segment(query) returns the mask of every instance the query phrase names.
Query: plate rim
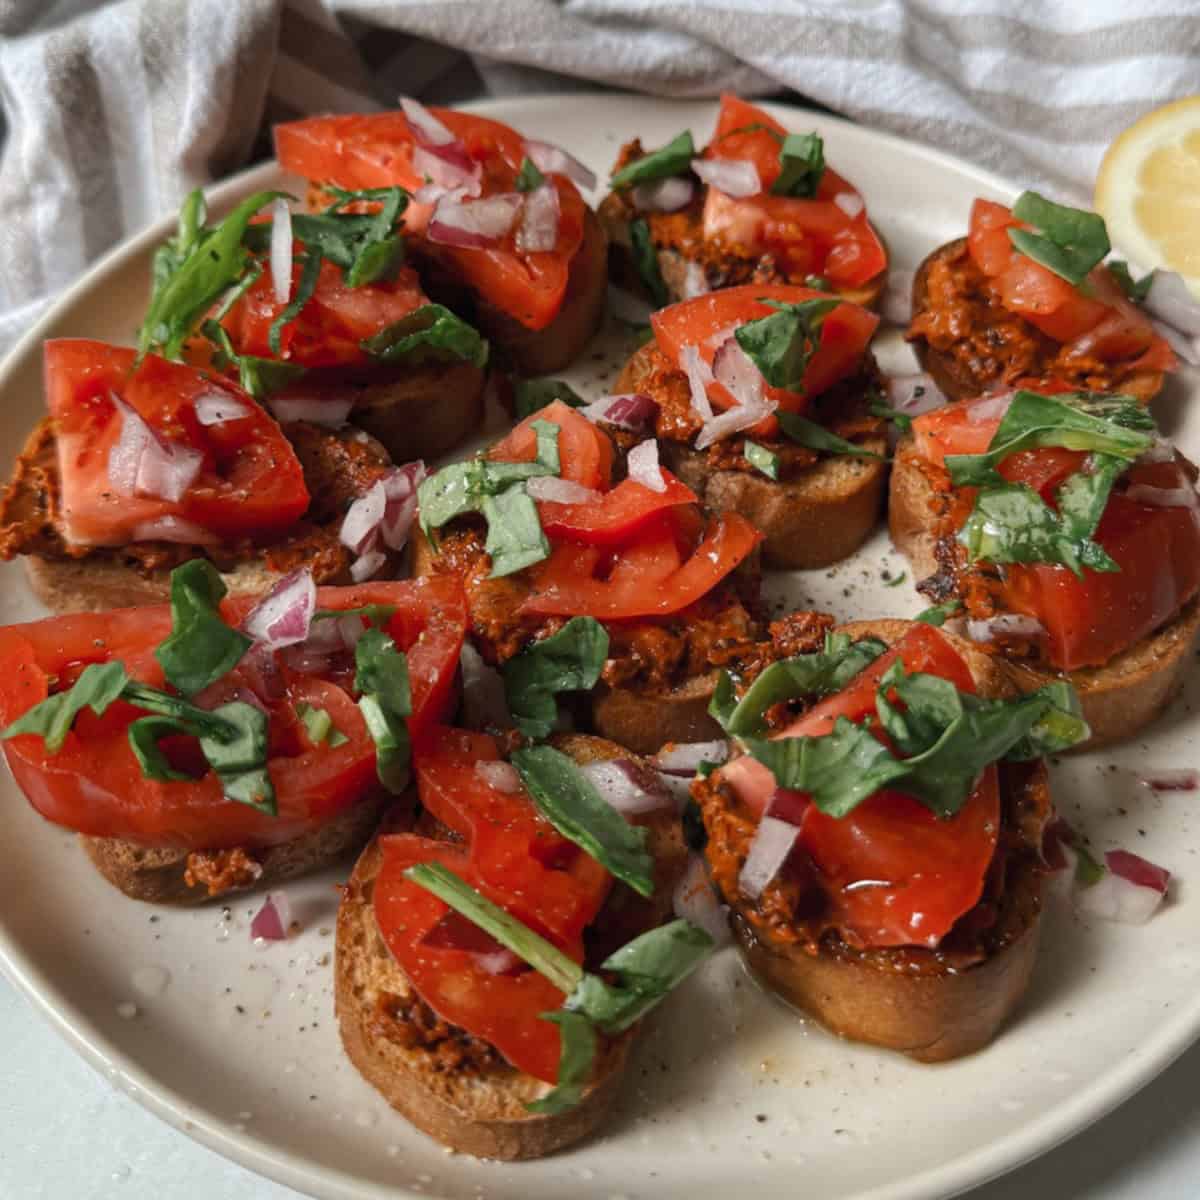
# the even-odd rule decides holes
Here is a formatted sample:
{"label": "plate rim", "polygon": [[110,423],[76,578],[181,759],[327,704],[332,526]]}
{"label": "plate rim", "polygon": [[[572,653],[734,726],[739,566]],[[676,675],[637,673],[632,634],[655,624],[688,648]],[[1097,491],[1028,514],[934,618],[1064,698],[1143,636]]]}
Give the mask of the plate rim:
{"label": "plate rim", "polygon": [[[148,1111],[185,1136],[249,1170],[318,1200],[428,1200],[428,1193],[416,1193],[401,1185],[381,1187],[340,1169],[300,1157],[246,1131],[236,1131],[190,1103],[123,1050],[52,985],[36,961],[18,945],[0,913],[0,970],[36,1012],[81,1058]],[[1160,1074],[1200,1038],[1200,994],[1189,1009],[1182,1009],[1134,1052],[1061,1104],[1049,1118],[1023,1126],[934,1167],[855,1194],[852,1200],[923,1200],[954,1197],[1006,1174],[1043,1155],[1109,1114]],[[96,288],[110,272],[150,250],[174,229],[176,217],[170,213],[108,250],[49,305],[40,318],[12,345],[0,363],[0,396],[6,390],[20,363],[36,350],[62,313]],[[796,119],[843,132],[855,140],[887,145],[899,154],[970,178],[979,188],[1012,199],[1020,189],[992,171],[924,143],[830,114],[776,101],[759,101],[759,106],[787,121]],[[452,106],[514,123],[524,114],[561,104],[583,102],[613,108],[632,99],[658,108],[716,106],[717,99],[661,97],[635,93],[581,90],[492,98]],[[276,185],[283,171],[269,160],[202,189],[211,208],[222,211],[253,191]]]}

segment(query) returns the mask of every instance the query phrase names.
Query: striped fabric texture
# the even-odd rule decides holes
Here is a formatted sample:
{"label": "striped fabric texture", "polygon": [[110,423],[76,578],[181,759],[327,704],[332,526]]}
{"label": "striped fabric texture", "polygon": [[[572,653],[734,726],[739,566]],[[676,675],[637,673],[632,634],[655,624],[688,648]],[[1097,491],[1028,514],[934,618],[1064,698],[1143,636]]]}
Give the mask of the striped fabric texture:
{"label": "striped fabric texture", "polygon": [[0,347],[12,340],[105,249],[176,206],[183,195],[267,152],[266,130],[275,121],[321,111],[363,111],[391,105],[400,92],[443,104],[481,95],[608,86],[670,96],[710,96],[726,88],[754,96],[787,91],[869,124],[945,149],[1067,199],[1085,199],[1102,151],[1116,133],[1150,108],[1200,89],[1200,5],[1191,0],[871,0],[108,0],[0,0],[0,93],[6,130],[0,157]]}

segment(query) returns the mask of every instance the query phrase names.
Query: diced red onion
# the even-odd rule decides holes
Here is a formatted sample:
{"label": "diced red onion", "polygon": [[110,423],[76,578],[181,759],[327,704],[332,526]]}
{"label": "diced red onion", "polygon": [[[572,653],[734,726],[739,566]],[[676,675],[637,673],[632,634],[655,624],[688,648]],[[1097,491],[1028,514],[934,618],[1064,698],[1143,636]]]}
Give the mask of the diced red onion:
{"label": "diced red onion", "polygon": [[118,493],[128,496],[141,494],[177,503],[196,480],[203,466],[203,454],[193,448],[163,441],[135,409],[114,393],[110,392],[110,398],[122,420],[121,428],[117,441],[110,449],[107,466],[109,481]]}
{"label": "diced red onion", "polygon": [[252,410],[245,404],[227,392],[214,390],[210,392],[206,392],[195,398],[194,407],[196,418],[199,424],[206,427],[240,419],[250,415]]}
{"label": "diced red onion", "polygon": [[682,348],[679,362],[687,377],[690,390],[690,404],[693,411],[705,422],[713,420],[713,410],[707,392],[707,384],[713,382],[713,373],[709,364],[705,362],[696,346],[689,345]]}
{"label": "diced red onion", "polygon": [[665,788],[647,789],[641,782],[634,764],[627,760],[617,760],[592,762],[582,767],[581,771],[589,780],[603,799],[624,816],[631,816],[672,806],[672,798]]}
{"label": "diced red onion", "polygon": [[344,424],[354,404],[353,397],[330,397],[314,395],[291,395],[280,393],[266,398],[267,407],[281,424],[298,421],[304,421],[335,429]]}
{"label": "diced red onion", "polygon": [[674,176],[636,185],[631,191],[631,200],[638,211],[667,213],[677,211],[687,206],[691,201],[695,192],[695,186],[690,178]]}
{"label": "diced red onion", "polygon": [[572,481],[553,476],[545,476],[530,478],[526,485],[527,494],[536,501],[565,504],[593,503],[600,499],[600,493]]}
{"label": "diced red onion", "polygon": [[1196,507],[1200,502],[1194,487],[1186,486],[1166,488],[1146,484],[1136,483],[1130,485],[1125,491],[1124,495],[1130,501],[1154,507],[1178,507],[1187,508]]}
{"label": "diced red onion", "polygon": [[580,414],[594,423],[599,421],[634,432],[641,432],[657,413],[658,406],[650,396],[639,393],[606,396],[578,410]]}
{"label": "diced red onion", "polygon": [[339,658],[338,654],[318,651],[305,644],[287,648],[280,652],[280,658],[290,670],[303,675],[325,675],[331,670]]}
{"label": "diced red onion", "polygon": [[984,619],[967,619],[967,635],[973,641],[983,644],[991,643],[999,637],[1038,637],[1046,634],[1046,628],[1033,617],[1025,614],[1007,613]]}
{"label": "diced red onion", "polygon": [[515,242],[517,250],[522,253],[550,252],[554,250],[558,240],[560,217],[559,191],[552,183],[545,183],[526,194],[522,210],[521,221],[517,231]]}
{"label": "diced red onion", "polygon": [[293,235],[291,213],[287,200],[281,197],[274,200],[269,255],[269,262],[273,292],[277,304],[286,305],[290,298],[292,287],[293,261]]}
{"label": "diced red onion", "polygon": [[695,442],[696,449],[701,450],[729,435],[753,426],[773,412],[778,405],[765,394],[763,376],[732,336],[716,350],[712,368],[714,378],[728,390],[737,402],[736,406],[706,421]]}
{"label": "diced red onion", "polygon": [[336,619],[328,618],[330,622],[336,625],[338,634],[346,648],[353,650],[366,631],[361,615],[351,613]]}
{"label": "diced red onion", "polygon": [[379,532],[385,545],[393,551],[401,551],[406,544],[417,509],[417,490],[428,474],[422,460],[416,460],[391,470],[381,481],[386,501],[383,514],[379,523]]}
{"label": "diced red onion", "polygon": [[689,261],[686,266],[682,283],[682,298],[686,300],[707,294],[711,291],[708,281],[707,273],[699,262]]}
{"label": "diced red onion", "polygon": [[1153,318],[1150,323],[1158,334],[1162,337],[1183,362],[1191,366],[1200,365],[1200,344],[1197,340],[1182,333],[1166,322]]}
{"label": "diced red onion", "polygon": [[1141,887],[1151,888],[1165,895],[1169,886],[1170,872],[1139,855],[1122,849],[1107,851],[1105,857],[1107,868],[1120,877]]}
{"label": "diced red onion", "polygon": [[159,541],[192,546],[216,545],[222,540],[212,532],[193,522],[168,514],[149,521],[136,523],[131,532],[130,537],[131,542],[142,542]]}
{"label": "diced red onion", "polygon": [[445,145],[456,141],[455,136],[448,127],[422,104],[414,98],[403,96],[399,100],[405,117],[418,138],[429,145]]}
{"label": "diced red onion", "polygon": [[297,644],[307,640],[317,600],[316,586],[310,569],[302,566],[280,580],[247,614],[241,626],[249,636],[273,649]]}
{"label": "diced red onion", "polygon": [[725,326],[717,330],[704,341],[703,345],[714,350],[724,344],[735,334],[737,329],[741,327],[739,322],[734,324]]}
{"label": "diced red onion", "polygon": [[947,402],[947,397],[943,394],[929,375],[924,373],[915,373],[887,377],[886,392],[891,407],[910,416],[915,416],[944,406]]}
{"label": "diced red onion", "polygon": [[1172,791],[1196,791],[1200,786],[1200,771],[1190,768],[1178,768],[1176,769],[1162,769],[1138,773],[1137,778],[1139,783],[1155,792]]}
{"label": "diced red onion", "polygon": [[693,777],[669,773],[659,770],[657,773],[659,780],[675,802],[677,809],[681,811],[690,798],[690,790]]}
{"label": "diced red onion", "polygon": [[564,174],[574,181],[579,187],[588,190],[595,188],[597,181],[596,175],[580,161],[561,148],[551,143],[528,138],[524,143],[525,153],[537,168],[545,174]]}
{"label": "diced red onion", "polygon": [[250,927],[251,937],[255,939],[274,940],[283,940],[287,938],[292,919],[290,900],[285,892],[269,892],[261,908],[252,920]]}
{"label": "diced red onion", "polygon": [[366,492],[355,500],[346,512],[339,534],[342,544],[355,553],[363,553],[377,531],[387,509],[387,493],[381,480],[377,480]]}
{"label": "diced red onion", "polygon": [[516,769],[510,763],[502,761],[481,761],[476,762],[476,773],[491,787],[498,791],[506,793],[515,793],[520,791],[522,786],[520,777]]}
{"label": "diced red onion", "polygon": [[730,941],[731,937],[727,919],[727,909],[721,905],[709,879],[703,855],[691,854],[687,866],[673,894],[673,904],[675,915],[690,922],[708,933],[716,945],[720,946]]}
{"label": "diced red onion", "polygon": [[384,552],[377,550],[371,550],[357,557],[351,565],[350,570],[351,577],[354,582],[359,583],[372,579],[384,565],[387,557]]}
{"label": "diced red onion", "polygon": [[498,670],[485,662],[474,646],[467,642],[462,647],[459,661],[462,677],[462,721],[469,728],[479,730],[491,729],[504,730],[513,728],[514,723],[509,708],[502,676]]}
{"label": "diced red onion", "polygon": [[282,699],[286,690],[286,684],[274,652],[261,644],[256,643],[247,650],[238,664],[239,672],[256,694],[271,702]]}
{"label": "diced red onion", "polygon": [[884,320],[896,325],[907,326],[912,319],[912,290],[915,272],[891,268],[889,272],[880,303],[880,310]]}
{"label": "diced red onion", "polygon": [[663,474],[659,461],[659,450],[657,440],[649,438],[631,449],[627,455],[628,477],[635,482],[639,483],[656,493],[664,493],[667,488],[667,482]]}
{"label": "diced red onion", "polygon": [[860,195],[854,192],[840,192],[834,196],[833,203],[852,220],[856,218],[863,212],[865,205]]}
{"label": "diced red onion", "polygon": [[[1089,885],[1077,887],[1074,893],[1074,904],[1079,913],[1104,920],[1127,924],[1144,924],[1159,908],[1166,893],[1166,884],[1169,874],[1159,868],[1153,868],[1163,876],[1162,886],[1148,886],[1131,878],[1130,874],[1141,877],[1141,869],[1135,870],[1125,858],[1116,857],[1121,873],[1112,866],[1113,857],[1125,852],[1109,852],[1105,857],[1110,867],[1099,880]],[[1149,867],[1154,867],[1144,860],[1137,860]],[[1129,855],[1130,860],[1139,856]]]}
{"label": "diced red onion", "polygon": [[783,866],[791,852],[799,832],[797,827],[787,822],[764,815],[751,841],[750,848],[738,878],[738,889],[749,899],[756,900]]}
{"label": "diced red onion", "polygon": [[1015,393],[1011,388],[967,402],[966,412],[968,421],[976,424],[1002,417],[1007,413]]}
{"label": "diced red onion", "polygon": [[436,949],[455,950],[469,955],[478,967],[490,974],[503,976],[521,969],[524,965],[521,959],[456,911],[450,910],[421,940],[422,945]]}
{"label": "diced red onion", "polygon": [[758,194],[762,189],[762,183],[754,163],[747,160],[735,159],[707,159],[697,158],[692,160],[691,167],[703,182],[734,198],[743,198]]}
{"label": "diced red onion", "polygon": [[615,318],[630,325],[641,326],[647,324],[653,309],[647,300],[610,284],[607,289],[607,307]]}
{"label": "diced red onion", "polygon": [[1181,333],[1193,338],[1200,336],[1200,302],[1192,293],[1181,275],[1173,271],[1159,269],[1154,271],[1143,305],[1148,312]]}
{"label": "diced red onion", "polygon": [[482,191],[482,169],[480,164],[471,160],[456,144],[444,147],[415,145],[412,149],[412,164],[415,172],[430,181],[424,187],[437,189],[437,193],[425,192],[421,197],[413,196],[419,203],[429,203],[449,198],[452,192],[456,200],[479,196]]}
{"label": "diced red onion", "polygon": [[510,233],[524,198],[518,193],[500,193],[483,199],[458,201],[445,197],[437,202],[427,228],[427,237],[431,242],[464,248],[486,248],[494,245]]}
{"label": "diced red onion", "polygon": [[729,743],[723,739],[703,742],[691,743],[669,743],[659,751],[653,760],[659,770],[671,774],[685,776],[690,779],[704,762],[719,764],[726,762],[729,756]]}

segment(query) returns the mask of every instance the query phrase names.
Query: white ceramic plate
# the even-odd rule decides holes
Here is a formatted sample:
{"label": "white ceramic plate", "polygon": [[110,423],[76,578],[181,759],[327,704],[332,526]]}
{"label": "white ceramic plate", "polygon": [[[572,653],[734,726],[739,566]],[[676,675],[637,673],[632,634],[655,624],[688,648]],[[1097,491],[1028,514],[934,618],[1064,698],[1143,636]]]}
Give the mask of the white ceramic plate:
{"label": "white ceramic plate", "polygon": [[[7,777],[0,781],[0,838],[7,849],[0,879],[0,962],[79,1052],[168,1122],[231,1158],[314,1196],[336,1200],[414,1195],[501,1200],[624,1200],[734,1194],[751,1180],[761,1200],[805,1194],[828,1200],[898,1200],[950,1196],[1037,1155],[1104,1114],[1159,1072],[1200,1034],[1200,904],[1191,893],[1200,841],[1189,794],[1155,800],[1114,767],[1182,765],[1193,762],[1195,685],[1142,742],[1070,761],[1054,771],[1059,807],[1103,849],[1125,844],[1175,872],[1170,904],[1144,929],[1082,923],[1068,911],[1049,911],[1036,979],[1018,1018],[988,1050],[937,1068],[838,1041],[759,994],[727,949],[664,1005],[638,1048],[619,1106],[599,1139],[545,1162],[507,1166],[450,1155],[395,1115],[342,1059],[332,1013],[330,966],[338,871],[290,887],[302,934],[256,950],[247,931],[256,900],[180,913],[126,901],[95,874],[70,835],[37,819]],[[829,118],[769,105],[794,128],[821,131],[830,161],[860,187],[900,269],[913,267],[929,249],[962,232],[974,195],[1011,201],[1017,188],[944,155]],[[0,445],[9,460],[41,411],[40,342],[49,336],[80,335],[130,342],[144,306],[150,252],[172,224],[166,222],[106,257],[21,342],[0,372]],[[622,138],[637,133],[652,147],[690,125],[703,142],[716,106],[616,96],[571,96],[499,102],[479,107],[528,133],[567,145],[604,177]],[[912,614],[921,606],[910,586],[882,587],[903,565],[881,532],[860,555],[835,570],[775,576],[767,585],[780,605],[826,607],[843,618]],[[1199,390],[1196,378],[1176,379],[1156,407],[1168,430],[1194,458],[1200,455],[1200,416],[1180,403]],[[619,332],[611,331],[568,377],[593,391],[610,379],[623,349]],[[0,568],[0,622],[40,616],[17,566]],[[281,179],[268,165],[213,190],[214,211]],[[893,330],[881,342],[883,365],[911,370],[909,353]]]}

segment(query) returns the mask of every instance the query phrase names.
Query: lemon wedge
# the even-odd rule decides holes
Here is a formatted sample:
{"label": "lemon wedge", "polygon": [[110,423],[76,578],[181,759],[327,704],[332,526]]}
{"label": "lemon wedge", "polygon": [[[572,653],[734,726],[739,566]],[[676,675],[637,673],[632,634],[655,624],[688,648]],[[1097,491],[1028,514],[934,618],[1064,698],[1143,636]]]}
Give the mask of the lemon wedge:
{"label": "lemon wedge", "polygon": [[1165,267],[1183,275],[1193,295],[1200,297],[1200,96],[1192,96],[1165,106],[1144,116],[1118,136],[1106,152],[1098,174],[1094,196],[1095,209],[1105,218],[1112,243],[1141,268]]}

